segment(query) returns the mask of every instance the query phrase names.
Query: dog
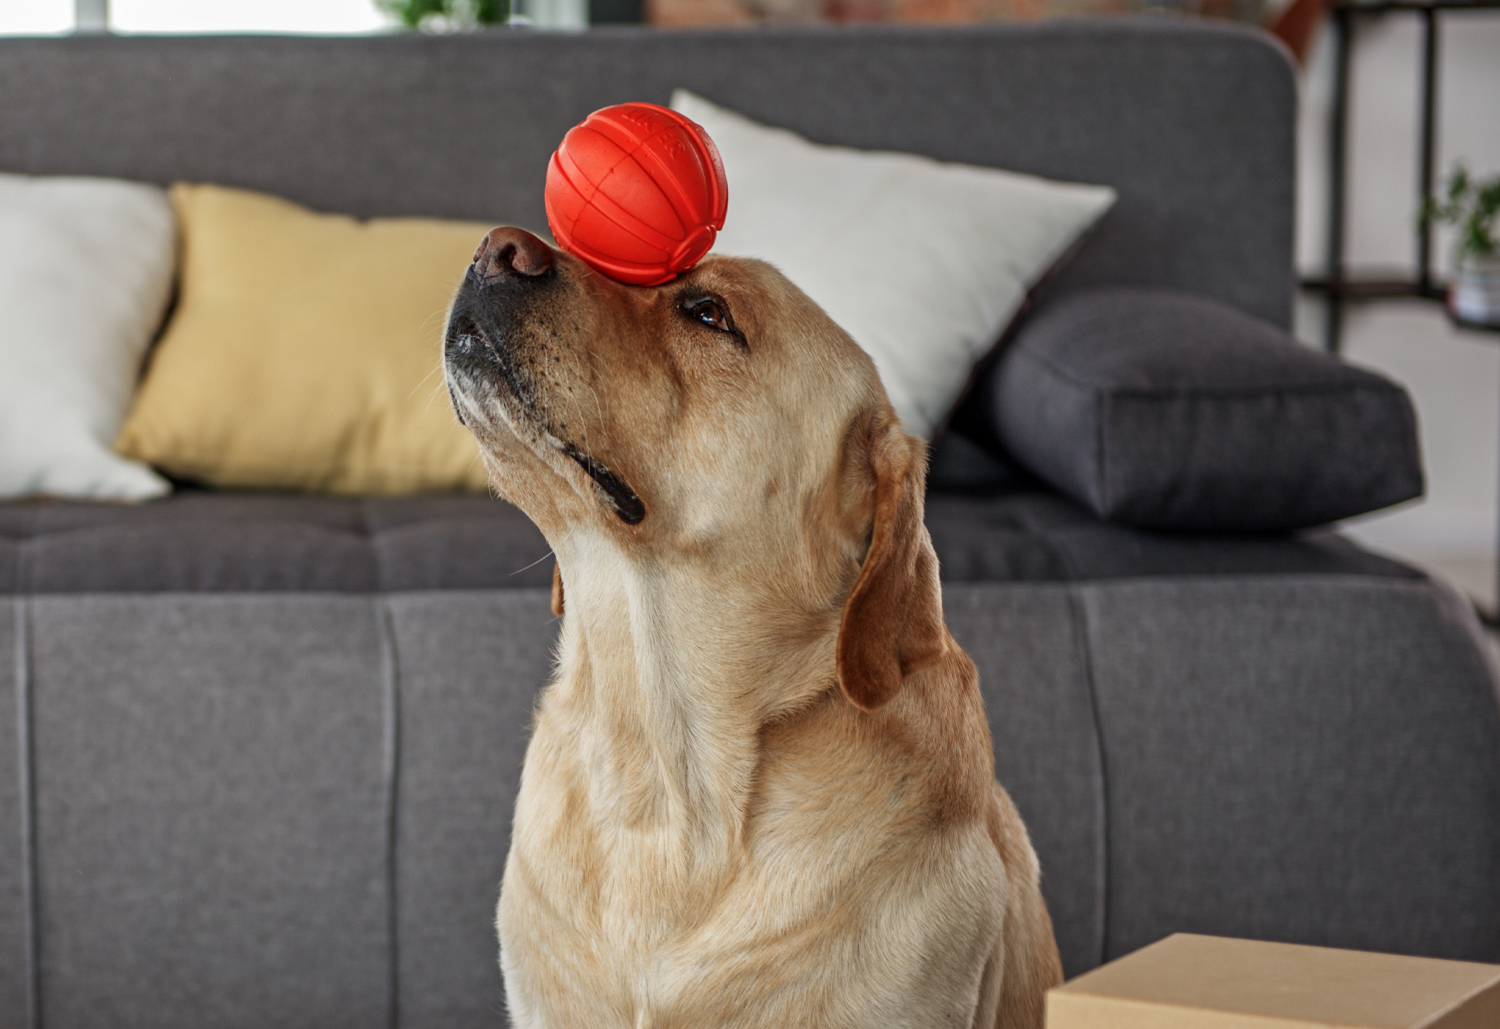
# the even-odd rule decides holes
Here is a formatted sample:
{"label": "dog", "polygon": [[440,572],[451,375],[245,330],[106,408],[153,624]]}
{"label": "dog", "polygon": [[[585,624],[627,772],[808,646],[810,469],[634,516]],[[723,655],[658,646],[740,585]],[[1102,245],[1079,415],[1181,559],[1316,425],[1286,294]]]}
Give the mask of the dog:
{"label": "dog", "polygon": [[1061,981],[1061,968],[1027,830],[994,774],[992,747],[973,664],[944,627],[935,554],[923,523],[925,444],[902,430],[868,356],[812,301],[767,263],[713,256],[670,283],[649,288],[620,285],[521,229],[500,227],[484,238],[451,307],[444,343],[445,376],[457,418],[473,433],[495,489],[534,519],[556,555],[552,609],[563,616],[555,676],[541,696],[523,770],[497,913],[501,963],[512,1022],[519,1027],[706,1029],[710,1027],[1042,1027],[1045,990]]}

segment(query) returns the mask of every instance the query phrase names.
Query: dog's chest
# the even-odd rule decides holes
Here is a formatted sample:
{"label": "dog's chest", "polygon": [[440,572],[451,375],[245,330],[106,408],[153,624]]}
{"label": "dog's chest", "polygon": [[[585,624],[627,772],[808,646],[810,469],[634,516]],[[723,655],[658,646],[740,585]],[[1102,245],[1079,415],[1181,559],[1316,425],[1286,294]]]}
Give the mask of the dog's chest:
{"label": "dog's chest", "polygon": [[[642,802],[626,789],[630,766],[604,763],[541,717],[528,754],[498,915],[507,988],[513,1009],[550,1008],[553,999],[567,995],[568,1024],[637,1025],[642,1012],[651,1014],[642,1024],[675,1024],[666,1014],[702,1016],[705,999],[723,988],[705,990],[705,980],[754,981],[761,973],[745,966],[775,961],[776,941],[823,922],[823,913],[797,894],[806,877],[776,874],[732,830],[667,796]],[[566,984],[589,984],[584,998]]]}
{"label": "dog's chest", "polygon": [[687,890],[693,903],[670,903],[663,893],[656,908],[637,893],[593,898],[590,890],[572,894],[576,908],[561,896],[543,897],[508,872],[499,917],[507,994],[517,1026],[673,1027],[728,1025],[771,1028],[807,1023],[813,1013],[833,1007],[838,1013],[817,1024],[890,1027],[970,1024],[981,971],[997,945],[995,901],[1004,896],[1003,885],[992,882],[969,896],[905,898],[887,881],[872,881],[869,902],[843,903],[851,884],[780,874],[743,876],[724,889]]}
{"label": "dog's chest", "polygon": [[820,747],[810,733],[759,738],[766,751],[755,771],[755,797],[749,808],[718,802],[653,766],[649,748],[610,748],[591,725],[565,719],[544,703],[526,760],[498,916],[507,993],[517,1026],[780,1026],[809,1023],[809,1012],[832,1007],[828,1025],[967,1025],[980,972],[994,947],[1006,882],[993,845],[980,824],[944,827],[912,816],[912,790],[900,774],[871,773],[870,755],[850,747]]}

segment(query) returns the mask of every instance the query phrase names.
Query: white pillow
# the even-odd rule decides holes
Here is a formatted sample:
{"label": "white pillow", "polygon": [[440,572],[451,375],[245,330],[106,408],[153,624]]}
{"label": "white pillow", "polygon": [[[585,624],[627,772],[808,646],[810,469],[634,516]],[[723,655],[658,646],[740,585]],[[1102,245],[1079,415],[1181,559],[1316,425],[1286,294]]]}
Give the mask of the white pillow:
{"label": "white pillow", "polygon": [[115,455],[110,447],[126,413],[146,349],[160,323],[169,297],[175,264],[175,222],[164,190],[154,186],[106,179],[0,174],[0,498],[35,495],[136,500],[166,494],[170,486],[144,465]]}
{"label": "white pillow", "polygon": [[766,259],[805,291],[872,356],[896,411],[908,431],[929,438],[958,397],[974,363],[994,345],[1033,285],[1114,202],[1115,191],[1107,187],[1058,182],[1012,172],[937,161],[921,156],[816,145],[787,130],[766,127],[682,89],[674,91],[670,106],[707,130],[723,157],[729,189],[728,216],[714,248],[717,252]]}

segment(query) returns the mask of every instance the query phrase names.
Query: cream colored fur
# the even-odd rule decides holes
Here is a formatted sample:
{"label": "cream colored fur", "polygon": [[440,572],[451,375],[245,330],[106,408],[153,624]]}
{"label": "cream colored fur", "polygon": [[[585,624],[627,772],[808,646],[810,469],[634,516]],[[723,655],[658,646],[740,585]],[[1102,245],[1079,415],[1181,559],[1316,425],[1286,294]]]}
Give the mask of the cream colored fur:
{"label": "cream colored fur", "polygon": [[[448,367],[456,408],[479,440],[496,489],[528,512],[551,542],[561,573],[563,618],[556,675],[541,697],[523,773],[497,918],[510,1015],[518,1027],[705,1029],[712,1027],[1041,1027],[1044,992],[1061,974],[1026,829],[994,777],[991,745],[972,663],[942,627],[932,549],[920,520],[924,445],[900,431],[869,360],[819,309],[766,264],[713,258],[673,284],[646,290],[609,282],[560,252],[537,300],[507,300],[503,345],[512,356],[508,382]],[[579,449],[626,481],[646,508],[639,525],[623,520],[567,448]],[[684,306],[711,296],[746,344]]]}

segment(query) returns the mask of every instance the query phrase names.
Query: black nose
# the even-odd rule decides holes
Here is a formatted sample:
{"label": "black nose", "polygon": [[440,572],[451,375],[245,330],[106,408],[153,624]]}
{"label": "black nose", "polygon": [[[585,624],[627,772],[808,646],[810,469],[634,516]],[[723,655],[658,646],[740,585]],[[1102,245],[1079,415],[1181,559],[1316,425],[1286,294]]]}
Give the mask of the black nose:
{"label": "black nose", "polygon": [[491,230],[480,244],[474,255],[473,261],[475,274],[486,282],[514,276],[537,277],[552,269],[553,259],[550,247],[540,239],[525,230],[506,225]]}

